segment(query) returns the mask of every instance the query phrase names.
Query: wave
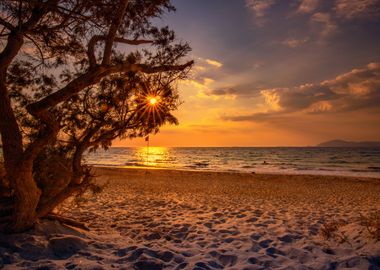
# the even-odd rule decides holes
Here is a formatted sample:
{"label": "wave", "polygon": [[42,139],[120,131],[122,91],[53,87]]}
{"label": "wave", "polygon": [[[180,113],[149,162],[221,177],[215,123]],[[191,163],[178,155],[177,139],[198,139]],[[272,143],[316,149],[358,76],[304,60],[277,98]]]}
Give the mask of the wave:
{"label": "wave", "polygon": [[200,168],[207,167],[209,166],[209,163],[205,162],[198,162],[193,164],[197,167],[202,167]]}
{"label": "wave", "polygon": [[248,165],[243,165],[239,167],[243,169],[247,169],[256,168],[254,166]]}
{"label": "wave", "polygon": [[138,148],[129,148],[126,150],[122,148],[112,148],[107,152],[99,152],[86,155],[86,163],[90,165],[101,166],[121,166],[144,167],[148,166],[153,167],[183,169],[190,169],[210,171],[232,171],[249,172],[254,169],[256,172],[279,173],[286,173],[288,172],[301,174],[305,173],[316,174],[340,174],[356,176],[366,176],[370,175],[380,178],[380,153],[379,149],[365,149],[361,148],[357,149],[317,148],[293,148],[171,148],[163,154],[159,155],[151,154],[147,156],[146,152]]}

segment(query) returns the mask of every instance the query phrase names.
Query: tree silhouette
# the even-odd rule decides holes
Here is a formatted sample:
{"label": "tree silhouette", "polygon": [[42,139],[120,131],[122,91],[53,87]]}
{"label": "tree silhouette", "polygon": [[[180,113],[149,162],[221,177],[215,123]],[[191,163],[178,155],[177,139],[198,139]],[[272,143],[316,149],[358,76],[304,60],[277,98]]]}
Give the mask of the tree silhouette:
{"label": "tree silhouette", "polygon": [[[44,217],[67,198],[91,186],[91,177],[88,168],[82,164],[82,157],[85,151],[109,147],[115,138],[130,138],[143,136],[156,131],[165,123],[178,123],[171,113],[178,105],[178,96],[175,86],[176,80],[185,78],[193,62],[180,63],[190,51],[188,43],[176,42],[175,33],[167,27],[155,27],[154,22],[165,12],[175,11],[169,0],[1,0],[0,5],[0,126],[5,172],[0,182],[1,228],[14,232],[22,231],[32,226],[38,218]],[[149,102],[152,97],[156,99],[155,105]]]}

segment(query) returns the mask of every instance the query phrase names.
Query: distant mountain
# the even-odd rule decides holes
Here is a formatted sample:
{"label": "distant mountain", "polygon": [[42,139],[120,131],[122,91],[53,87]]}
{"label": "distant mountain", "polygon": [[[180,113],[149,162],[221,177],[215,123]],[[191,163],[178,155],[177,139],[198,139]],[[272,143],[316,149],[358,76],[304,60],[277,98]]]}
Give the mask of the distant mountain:
{"label": "distant mountain", "polygon": [[340,140],[332,140],[330,141],[324,142],[317,145],[317,147],[380,147],[380,141],[370,141],[356,142]]}

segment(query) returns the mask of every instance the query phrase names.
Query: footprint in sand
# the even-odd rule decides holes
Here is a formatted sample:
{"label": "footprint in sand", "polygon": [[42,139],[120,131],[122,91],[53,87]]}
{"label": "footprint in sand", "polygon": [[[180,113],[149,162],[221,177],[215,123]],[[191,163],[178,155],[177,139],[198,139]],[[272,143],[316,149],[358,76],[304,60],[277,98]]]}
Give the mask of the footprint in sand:
{"label": "footprint in sand", "polygon": [[206,263],[202,262],[198,262],[194,264],[196,265],[195,266],[194,270],[196,269],[199,270],[197,269],[202,270],[211,270],[211,269]]}
{"label": "footprint in sand", "polygon": [[208,264],[209,266],[215,269],[224,269],[224,267],[220,264],[215,261],[209,261]]}
{"label": "footprint in sand", "polygon": [[187,267],[188,263],[184,262],[180,264],[175,268],[175,270],[179,270],[184,269]]}
{"label": "footprint in sand", "polygon": [[174,258],[174,254],[172,252],[168,251],[163,251],[165,252],[161,252],[157,254],[157,258],[167,263],[169,262]]}
{"label": "footprint in sand", "polygon": [[160,262],[153,260],[145,260],[143,261],[139,261],[134,264],[134,268],[137,270],[162,270],[163,268],[163,264]]}
{"label": "footprint in sand", "polygon": [[185,257],[192,257],[193,255],[191,252],[187,251],[183,251],[181,254]]}
{"label": "footprint in sand", "polygon": [[161,239],[161,237],[159,233],[152,233],[147,235],[146,236],[145,234],[144,239],[149,241]]}
{"label": "footprint in sand", "polygon": [[209,243],[206,241],[198,241],[196,244],[200,246],[202,248],[203,248]]}
{"label": "footprint in sand", "polygon": [[251,239],[256,241],[260,239],[262,236],[263,235],[259,233],[255,233],[250,236]]}
{"label": "footprint in sand", "polygon": [[300,236],[290,234],[286,234],[284,235],[277,238],[277,239],[285,243],[291,243],[297,240],[298,239],[300,239]]}
{"label": "footprint in sand", "polygon": [[268,248],[270,243],[271,243],[274,241],[270,239],[266,239],[268,240],[263,240],[258,243],[260,247],[264,248]]}
{"label": "footprint in sand", "polygon": [[224,239],[223,242],[228,243],[230,243],[236,240],[235,238],[231,237]]}
{"label": "footprint in sand", "polygon": [[204,226],[210,229],[211,227],[212,229],[213,224],[211,222],[207,222],[203,224]]}
{"label": "footprint in sand", "polygon": [[235,255],[231,255],[223,254],[219,256],[218,259],[221,264],[225,266],[232,266],[236,264],[238,257]]}
{"label": "footprint in sand", "polygon": [[250,257],[248,260],[249,263],[252,264],[258,264],[259,262],[259,260],[258,259],[254,257]]}
{"label": "footprint in sand", "polygon": [[247,219],[247,222],[251,222],[252,223],[258,221],[258,218],[254,217]]}
{"label": "footprint in sand", "polygon": [[223,213],[217,212],[218,213],[214,213],[213,216],[215,218],[219,218],[223,216]]}
{"label": "footprint in sand", "polygon": [[144,249],[143,248],[139,248],[135,250],[131,253],[131,255],[126,259],[131,262],[131,261],[135,261],[136,260],[144,253]]}
{"label": "footprint in sand", "polygon": [[268,248],[266,250],[266,254],[274,258],[276,258],[278,254],[279,255],[284,255],[284,252],[281,251],[273,247]]}
{"label": "footprint in sand", "polygon": [[119,257],[123,257],[128,253],[132,251],[137,249],[137,246],[132,246],[130,247],[125,248],[121,249],[120,249],[113,253]]}
{"label": "footprint in sand", "polygon": [[253,214],[257,217],[259,217],[263,215],[263,211],[259,210],[255,210],[254,212],[253,210]]}
{"label": "footprint in sand", "polygon": [[213,257],[217,257],[221,254],[220,253],[214,250],[212,251],[210,251],[209,254]]}

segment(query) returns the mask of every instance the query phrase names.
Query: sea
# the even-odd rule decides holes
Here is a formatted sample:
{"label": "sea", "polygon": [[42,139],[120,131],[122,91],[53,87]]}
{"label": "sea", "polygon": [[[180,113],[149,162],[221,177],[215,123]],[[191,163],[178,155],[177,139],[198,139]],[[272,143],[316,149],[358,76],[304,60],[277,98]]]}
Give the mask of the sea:
{"label": "sea", "polygon": [[365,148],[357,147],[349,148],[339,147],[335,148],[321,147],[152,147],[130,148],[114,147],[107,150],[99,150],[94,153],[86,153],[84,162],[90,165],[119,167],[124,168],[134,167],[141,168],[159,168],[185,170],[230,172],[264,173],[275,174],[301,174],[324,175],[360,176],[367,177],[380,178],[380,148]]}

